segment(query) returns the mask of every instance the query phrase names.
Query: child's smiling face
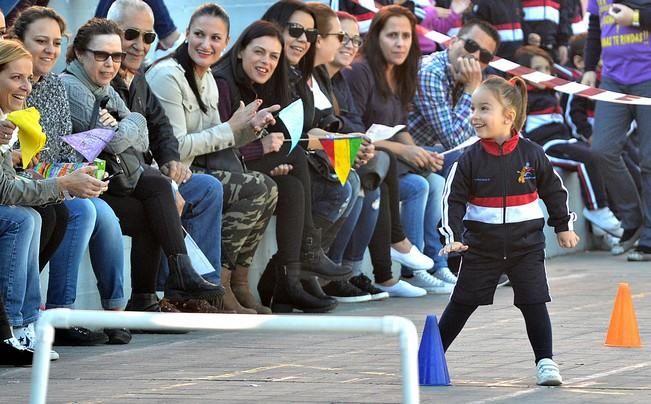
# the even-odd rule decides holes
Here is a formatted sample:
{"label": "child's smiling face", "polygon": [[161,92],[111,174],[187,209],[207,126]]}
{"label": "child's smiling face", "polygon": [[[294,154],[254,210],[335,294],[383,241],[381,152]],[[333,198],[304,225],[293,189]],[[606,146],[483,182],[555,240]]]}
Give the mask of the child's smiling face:
{"label": "child's smiling face", "polygon": [[481,86],[472,94],[472,106],[473,112],[471,116],[471,123],[478,135],[482,139],[491,139],[500,144],[511,137],[511,130],[516,113],[513,108],[509,108],[505,109],[501,102],[493,92],[482,86]]}

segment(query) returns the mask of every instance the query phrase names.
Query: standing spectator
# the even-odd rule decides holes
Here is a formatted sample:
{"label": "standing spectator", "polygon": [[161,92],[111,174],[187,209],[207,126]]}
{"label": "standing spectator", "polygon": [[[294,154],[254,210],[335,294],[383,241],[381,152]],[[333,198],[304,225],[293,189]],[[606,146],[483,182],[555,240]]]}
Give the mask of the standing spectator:
{"label": "standing spectator", "polygon": [[540,38],[540,42],[539,46],[545,49],[553,55],[555,60],[562,65],[566,65],[568,58],[568,40],[572,33],[571,20],[573,12],[570,0],[522,0],[522,7],[524,15],[523,31],[528,43],[530,35],[535,34]]}
{"label": "standing spectator", "polygon": [[523,41],[524,37],[522,28],[523,18],[523,10],[520,0],[475,0],[470,15],[472,17],[480,19],[494,26],[500,37],[500,44],[496,52],[497,56],[510,60],[512,60],[516,50],[523,45]]}
{"label": "standing spectator", "polygon": [[[603,156],[606,161],[602,171],[613,206],[621,220],[624,230],[619,247],[612,252],[621,254],[632,248],[639,237],[639,246],[626,257],[630,261],[651,261],[651,135],[651,106],[629,105],[597,101],[592,141],[592,149]],[[596,69],[600,56],[603,62],[601,88],[633,95],[651,97],[651,48],[643,39],[648,37],[651,26],[651,18],[642,19],[651,7],[633,9],[611,0],[602,1],[590,0],[587,7],[590,16],[585,55],[585,71],[582,83],[592,86],[596,85]],[[626,133],[633,119],[637,122],[639,134],[640,163],[643,193],[639,194],[622,158],[622,154],[627,140]]]}

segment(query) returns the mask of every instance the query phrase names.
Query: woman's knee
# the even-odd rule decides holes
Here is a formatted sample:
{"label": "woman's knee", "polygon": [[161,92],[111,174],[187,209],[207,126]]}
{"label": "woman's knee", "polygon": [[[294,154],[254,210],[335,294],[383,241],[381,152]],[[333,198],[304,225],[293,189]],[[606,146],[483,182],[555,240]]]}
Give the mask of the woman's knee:
{"label": "woman's knee", "polygon": [[68,210],[69,217],[68,226],[75,224],[81,227],[94,227],[96,221],[98,217],[95,207],[90,199],[83,199],[77,198],[77,199],[66,201],[65,204]]}
{"label": "woman's knee", "polygon": [[419,175],[415,174],[408,174],[400,178],[400,200],[403,201],[412,199],[416,199],[424,197],[428,194],[429,190],[429,184],[427,180],[423,177]]}

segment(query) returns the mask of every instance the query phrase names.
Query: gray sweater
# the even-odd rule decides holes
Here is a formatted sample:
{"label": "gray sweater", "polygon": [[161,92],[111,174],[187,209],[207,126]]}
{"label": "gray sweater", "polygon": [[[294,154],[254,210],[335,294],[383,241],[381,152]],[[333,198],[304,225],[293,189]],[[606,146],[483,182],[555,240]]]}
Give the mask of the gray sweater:
{"label": "gray sweater", "polygon": [[95,123],[91,121],[96,100],[108,95],[109,99],[107,106],[108,111],[118,111],[119,121],[115,135],[105,149],[113,153],[120,153],[130,147],[142,153],[148,150],[149,144],[148,131],[146,119],[139,113],[130,111],[118,94],[111,86],[99,87],[89,82],[79,62],[73,61],[67,68],[67,72],[63,73],[61,77],[67,93],[72,121],[72,129],[74,133],[88,130],[94,128],[103,127],[99,121],[99,116]]}

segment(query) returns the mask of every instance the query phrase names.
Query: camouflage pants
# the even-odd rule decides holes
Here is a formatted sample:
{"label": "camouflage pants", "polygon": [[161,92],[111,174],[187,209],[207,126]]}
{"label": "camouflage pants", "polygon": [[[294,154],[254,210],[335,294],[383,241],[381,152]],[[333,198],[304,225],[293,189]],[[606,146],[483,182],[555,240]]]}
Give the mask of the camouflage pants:
{"label": "camouflage pants", "polygon": [[193,172],[209,174],[219,179],[223,186],[223,195],[224,199],[222,221],[222,266],[229,269],[233,269],[237,266],[250,267],[254,254],[277,204],[278,194],[276,184],[270,177],[255,171],[250,171],[243,173],[217,170],[213,171],[207,171],[193,167]]}

